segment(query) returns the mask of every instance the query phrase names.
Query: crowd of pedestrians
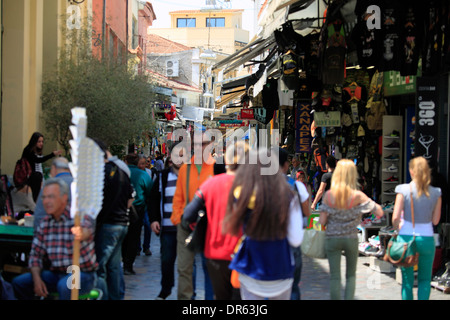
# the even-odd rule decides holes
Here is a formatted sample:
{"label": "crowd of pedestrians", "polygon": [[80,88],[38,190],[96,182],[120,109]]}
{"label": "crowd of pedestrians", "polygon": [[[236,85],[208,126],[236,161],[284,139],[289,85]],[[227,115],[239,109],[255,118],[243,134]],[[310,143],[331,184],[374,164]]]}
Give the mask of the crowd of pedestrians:
{"label": "crowd of pedestrians", "polygon": [[[157,156],[157,168],[151,166],[150,159],[134,153],[128,154],[123,161],[112,155],[101,141],[95,140],[104,153],[105,168],[103,206],[95,222],[87,216],[77,229],[69,215],[71,176],[67,159],[57,156],[52,163],[51,176],[36,193],[35,233],[29,258],[31,273],[15,277],[12,282],[17,299],[47,298],[53,291],[62,299],[70,299],[70,290],[67,285],[67,268],[71,266],[73,253],[72,242],[74,238],[81,241],[80,261],[81,281],[81,293],[89,292],[93,287],[100,289],[104,300],[122,300],[126,289],[124,277],[136,275],[133,265],[136,257],[141,251],[150,256],[149,234],[154,231],[161,243],[161,290],[156,299],[164,300],[173,292],[175,284],[175,265],[178,273],[177,300],[195,300],[196,272],[200,269],[204,272],[205,300],[273,299],[296,300],[301,298],[299,286],[302,267],[302,254],[300,248],[303,238],[303,231],[312,209],[319,205],[320,223],[326,227],[326,248],[330,269],[330,298],[340,299],[341,270],[340,263],[342,252],[347,261],[345,299],[354,299],[355,277],[358,253],[357,226],[363,214],[372,212],[379,216],[384,215],[381,207],[359,190],[357,169],[352,161],[344,159],[338,161],[331,156],[327,160],[328,172],[322,180],[318,194],[313,199],[311,188],[298,158],[294,158],[293,169],[288,175],[290,164],[287,152],[281,148],[250,150],[247,141],[239,141],[227,146],[223,159],[205,151],[210,142],[194,142],[192,155],[183,143],[175,143],[165,157]],[[423,229],[419,267],[421,288],[431,281],[432,246],[429,228],[440,220],[441,195],[440,189],[431,187],[429,181],[430,174],[426,160],[420,157],[412,160],[410,165],[412,193],[406,185],[398,186],[393,222],[396,227],[402,222],[402,237],[410,237],[408,208],[413,193],[416,207],[416,220]],[[194,228],[200,210],[206,211],[207,223],[204,250],[200,253],[202,265],[195,265],[196,253],[186,246],[185,241]],[[411,299],[411,270],[405,267],[402,293],[403,299]],[[423,289],[419,291],[419,298],[426,299],[430,292]],[[275,162],[280,170],[265,175]],[[33,149],[35,153],[42,149],[41,145]],[[143,229],[145,242],[140,243]],[[49,158],[60,154],[55,151]]]}

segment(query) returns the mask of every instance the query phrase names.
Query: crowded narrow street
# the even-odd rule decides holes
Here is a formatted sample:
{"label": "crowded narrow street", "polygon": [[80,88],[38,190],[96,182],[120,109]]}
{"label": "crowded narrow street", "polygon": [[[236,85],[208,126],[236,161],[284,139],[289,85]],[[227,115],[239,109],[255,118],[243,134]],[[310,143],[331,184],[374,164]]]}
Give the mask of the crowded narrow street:
{"label": "crowded narrow street", "polygon": [[[154,300],[157,296],[160,290],[161,273],[160,262],[160,243],[159,238],[152,232],[151,245],[152,256],[147,256],[142,253],[136,258],[135,265],[136,275],[125,276],[126,291],[125,294],[125,300]],[[358,261],[355,300],[401,300],[400,290],[402,286],[395,280],[395,273],[382,273],[375,271],[370,268],[370,257],[360,256]],[[301,300],[330,300],[329,293],[329,268],[327,259],[314,259],[303,256],[303,266],[300,285],[301,291]],[[204,300],[204,281],[202,272],[200,267],[197,278],[196,300]],[[431,289],[430,300],[450,300],[450,294],[446,294],[441,291],[436,289]],[[175,279],[175,286],[170,296],[166,300],[176,300],[176,288],[177,282]],[[345,267],[345,259],[342,258],[341,267],[344,277]],[[196,263],[198,265],[202,264],[200,258],[197,254]],[[414,288],[415,294],[417,293],[417,288]],[[163,301],[160,305],[164,305]]]}

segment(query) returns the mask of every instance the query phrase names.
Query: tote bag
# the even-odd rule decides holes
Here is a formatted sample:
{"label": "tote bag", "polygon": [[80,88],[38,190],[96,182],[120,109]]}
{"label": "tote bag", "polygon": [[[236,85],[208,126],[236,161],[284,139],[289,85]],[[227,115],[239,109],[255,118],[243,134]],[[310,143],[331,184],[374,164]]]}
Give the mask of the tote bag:
{"label": "tote bag", "polygon": [[325,231],[312,228],[304,230],[303,241],[301,245],[301,249],[302,253],[311,258],[324,259],[326,258],[325,241],[326,236]]}

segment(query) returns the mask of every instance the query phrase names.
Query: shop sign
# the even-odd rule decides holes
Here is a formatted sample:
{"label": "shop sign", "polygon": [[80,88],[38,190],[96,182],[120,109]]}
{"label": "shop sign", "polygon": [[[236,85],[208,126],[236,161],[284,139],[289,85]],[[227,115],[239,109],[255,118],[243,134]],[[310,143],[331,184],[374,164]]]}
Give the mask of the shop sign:
{"label": "shop sign", "polygon": [[318,127],[340,127],[341,125],[341,119],[340,112],[338,111],[331,111],[327,112],[314,112],[314,120],[317,128]]}
{"label": "shop sign", "polygon": [[295,147],[296,153],[310,153],[311,149],[311,125],[312,121],[311,112],[311,107],[310,103],[304,102],[300,102],[297,104],[296,115],[296,121],[295,125],[296,130],[295,139]]}
{"label": "shop sign", "polygon": [[438,101],[437,78],[425,77],[419,77],[417,83],[417,94],[416,111],[415,156],[422,156],[427,159],[433,168],[437,163],[438,151]]}
{"label": "shop sign", "polygon": [[220,127],[223,128],[233,128],[245,126],[247,125],[244,121],[236,120],[222,120],[224,121],[219,121]]}
{"label": "shop sign", "polygon": [[401,76],[399,71],[387,71],[383,72],[384,78],[383,82],[384,90],[384,96],[391,96],[398,95],[415,93],[416,89],[417,77],[415,76]]}
{"label": "shop sign", "polygon": [[254,110],[252,109],[241,109],[241,119],[254,119]]}

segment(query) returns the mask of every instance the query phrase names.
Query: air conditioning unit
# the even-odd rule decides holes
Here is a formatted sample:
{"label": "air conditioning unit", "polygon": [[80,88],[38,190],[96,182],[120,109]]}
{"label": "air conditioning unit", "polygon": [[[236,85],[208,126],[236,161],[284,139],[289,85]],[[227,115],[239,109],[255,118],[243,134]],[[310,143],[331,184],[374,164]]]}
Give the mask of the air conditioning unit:
{"label": "air conditioning unit", "polygon": [[177,60],[167,60],[166,63],[166,76],[169,77],[178,77],[179,75],[179,61]]}

